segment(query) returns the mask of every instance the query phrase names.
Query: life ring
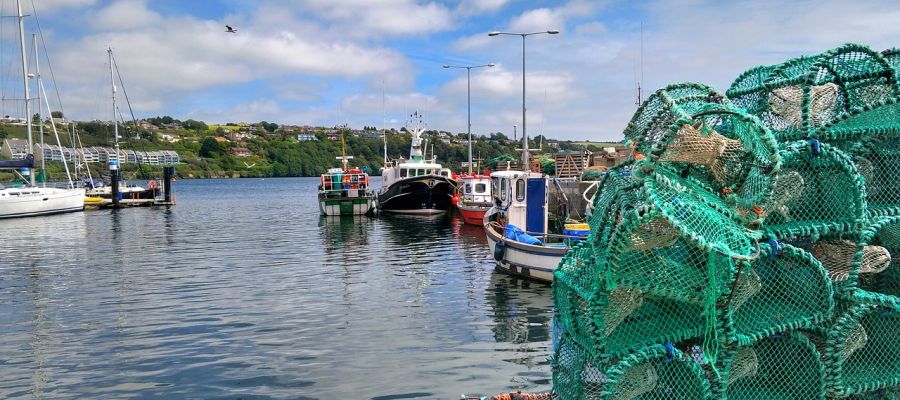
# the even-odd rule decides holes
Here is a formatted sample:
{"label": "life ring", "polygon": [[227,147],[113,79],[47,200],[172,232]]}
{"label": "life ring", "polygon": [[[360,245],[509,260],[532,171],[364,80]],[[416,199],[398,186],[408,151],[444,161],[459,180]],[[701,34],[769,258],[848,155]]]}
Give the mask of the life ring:
{"label": "life ring", "polygon": [[159,187],[158,182],[155,180],[152,180],[148,181],[148,188],[152,190],[158,189]]}

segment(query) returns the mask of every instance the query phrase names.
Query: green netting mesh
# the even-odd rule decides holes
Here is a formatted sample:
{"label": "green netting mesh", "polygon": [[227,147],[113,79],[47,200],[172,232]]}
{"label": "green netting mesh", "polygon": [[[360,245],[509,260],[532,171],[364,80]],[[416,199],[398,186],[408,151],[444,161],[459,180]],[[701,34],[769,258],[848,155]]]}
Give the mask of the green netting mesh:
{"label": "green netting mesh", "polygon": [[824,233],[839,230],[844,226],[861,224],[866,219],[865,184],[852,161],[845,153],[824,143],[801,141],[785,144],[780,153],[782,160],[781,170],[775,178],[771,197],[764,207],[767,213],[765,229],[780,238]]}
{"label": "green netting mesh", "polygon": [[554,355],[553,366],[555,382],[567,384],[556,386],[560,398],[619,400],[697,400],[712,399],[712,392],[705,372],[699,362],[675,348],[656,345],[645,347],[625,357],[613,360],[599,360],[591,358],[589,353],[573,341],[564,337]]}
{"label": "green netting mesh", "polygon": [[895,71],[883,55],[864,46],[853,44],[848,44],[818,55],[801,57],[778,65],[759,67],[749,70],[740,76],[726,93],[735,105],[762,119],[775,133],[779,140],[792,140],[819,137],[816,133],[820,127],[827,125],[835,119],[862,112],[867,108],[893,101],[900,92],[895,75]]}
{"label": "green netting mesh", "polygon": [[827,373],[827,387],[830,394],[837,397],[857,393],[862,393],[885,388],[896,388],[900,383],[900,303],[897,298],[858,291],[857,295],[849,299],[844,311],[837,316],[834,323],[825,331],[825,346],[824,357]]}
{"label": "green netting mesh", "polygon": [[748,70],[734,82],[726,99],[706,85],[691,83],[670,85],[650,96],[630,121],[624,135],[634,150],[629,161],[605,174],[592,205],[590,236],[566,255],[555,272],[553,292],[562,339],[553,364],[554,389],[561,399],[815,399],[851,397],[858,399],[896,399],[900,390],[900,263],[894,255],[900,244],[900,97],[896,77],[900,56],[896,50],[877,53],[858,45],[847,45],[821,54]]}
{"label": "green netting mesh", "polygon": [[818,352],[815,347],[803,334],[795,333],[782,333],[765,338],[751,345],[739,347],[733,354],[724,361],[721,370],[725,372],[718,386],[721,398],[746,400],[809,399],[825,399],[824,385],[825,381],[823,366]]}
{"label": "green netting mesh", "polygon": [[[900,189],[900,176],[897,172],[900,168],[900,124],[897,124],[896,132],[886,131],[872,136],[854,146],[850,149],[850,153],[856,163],[857,168],[866,185],[866,193],[869,213],[873,215],[895,215],[900,214]],[[893,118],[894,122],[900,120],[900,112],[896,112]]]}
{"label": "green netting mesh", "polygon": [[764,247],[762,255],[740,272],[740,276],[735,282],[728,306],[725,310],[726,325],[735,332],[732,341],[745,345],[770,335],[790,329],[801,329],[810,328],[831,316],[833,305],[833,293],[830,281],[820,263],[807,252],[786,244],[781,244],[776,253],[768,246]]}

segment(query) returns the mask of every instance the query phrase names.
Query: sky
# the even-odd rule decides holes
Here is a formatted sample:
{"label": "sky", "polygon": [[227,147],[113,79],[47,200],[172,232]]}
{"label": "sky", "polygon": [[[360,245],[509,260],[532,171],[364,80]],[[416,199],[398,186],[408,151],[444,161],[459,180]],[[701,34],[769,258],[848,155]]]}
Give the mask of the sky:
{"label": "sky", "polygon": [[[29,46],[32,32],[41,36],[41,72],[53,109],[61,108],[70,120],[111,119],[112,110],[106,49],[111,46],[133,111],[138,118],[163,115],[212,123],[265,121],[299,125],[331,126],[346,123],[353,127],[382,126],[382,114],[388,128],[400,128],[413,110],[423,113],[428,128],[466,133],[466,69],[443,69],[444,65],[496,65],[471,71],[472,133],[500,132],[512,137],[513,125],[522,125],[522,39],[515,36],[487,36],[490,31],[521,32],[559,30],[561,34],[528,36],[525,44],[527,134],[570,140],[617,141],[636,108],[636,82],[643,80],[644,97],[668,84],[689,81],[705,83],[724,91],[742,71],[761,64],[773,64],[804,54],[814,54],[853,41],[879,50],[900,45],[900,4],[896,0],[812,1],[761,0],[742,2],[723,0],[623,1],[458,0],[454,1],[379,0],[22,0]],[[15,18],[1,18],[3,113],[15,113],[16,91],[21,99],[21,71]],[[0,0],[0,15],[15,15],[15,0]],[[238,33],[224,32],[227,23]]]}

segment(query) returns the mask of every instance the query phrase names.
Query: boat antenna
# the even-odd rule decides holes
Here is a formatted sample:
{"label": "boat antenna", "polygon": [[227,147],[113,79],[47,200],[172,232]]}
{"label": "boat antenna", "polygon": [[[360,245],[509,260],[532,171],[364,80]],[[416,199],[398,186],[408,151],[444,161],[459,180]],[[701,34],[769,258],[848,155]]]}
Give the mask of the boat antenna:
{"label": "boat antenna", "polygon": [[643,56],[643,21],[641,21],[640,26],[640,55],[639,59],[640,69],[640,78],[637,82],[637,92],[636,105],[640,106],[642,102],[642,89],[644,77]]}
{"label": "boat antenna", "polygon": [[387,147],[386,130],[385,107],[385,84],[382,78],[382,129],[384,148],[384,164],[386,168],[388,162]]}

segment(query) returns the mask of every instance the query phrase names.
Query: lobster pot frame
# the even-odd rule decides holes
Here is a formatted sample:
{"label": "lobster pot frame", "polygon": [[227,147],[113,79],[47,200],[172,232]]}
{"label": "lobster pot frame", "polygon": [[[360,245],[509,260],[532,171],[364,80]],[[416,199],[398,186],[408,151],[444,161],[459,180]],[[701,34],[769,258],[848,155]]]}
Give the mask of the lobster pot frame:
{"label": "lobster pot frame", "polygon": [[702,106],[711,102],[727,102],[723,96],[707,85],[696,83],[681,83],[667,86],[651,94],[637,111],[624,131],[624,136],[637,154],[648,154],[661,142],[665,140],[672,132],[673,127],[679,127],[685,123],[690,123],[690,116],[699,110]]}
{"label": "lobster pot frame", "polygon": [[760,118],[774,133],[777,139],[785,141],[818,137],[814,134],[819,128],[850,114],[859,114],[865,110],[891,101],[900,95],[895,71],[885,57],[865,46],[854,44],[848,44],[815,56],[796,58],[777,65],[757,67],[747,71],[737,78],[726,93],[735,105]]}
{"label": "lobster pot frame", "polygon": [[602,399],[615,400],[678,400],[711,399],[710,385],[705,373],[698,361],[671,346],[667,348],[660,345],[646,347],[623,359],[609,369]]}
{"label": "lobster pot frame", "polygon": [[827,386],[829,394],[838,397],[900,386],[900,298],[875,294],[858,290],[847,302],[833,324],[826,332],[824,359],[828,371]]}
{"label": "lobster pot frame", "polygon": [[782,162],[781,169],[775,180],[771,197],[764,207],[767,216],[765,229],[770,235],[781,239],[795,237],[807,237],[823,235],[844,230],[848,227],[861,227],[866,219],[866,194],[864,182],[850,158],[838,149],[817,141],[797,141],[785,145],[780,152]]}
{"label": "lobster pot frame", "polygon": [[867,228],[860,230],[852,230],[845,232],[833,232],[813,240],[809,237],[793,238],[792,244],[801,247],[813,255],[822,265],[836,293],[845,297],[851,295],[858,288],[877,293],[892,294],[897,293],[897,269],[892,267],[896,262],[891,255],[900,245],[900,216],[897,217],[879,217],[867,222]]}
{"label": "lobster pot frame", "polygon": [[591,351],[592,356],[600,360],[607,360],[628,355],[631,352],[646,346],[667,342],[679,342],[687,339],[700,337],[703,332],[702,305],[677,301],[631,289],[624,287],[615,288],[607,292],[584,293],[570,283],[566,275],[554,280],[553,291],[558,317],[563,327],[580,346]]}
{"label": "lobster pot frame", "polygon": [[693,243],[657,210],[645,208],[628,212],[610,239],[609,244],[608,264],[605,273],[608,288],[627,288],[674,300],[700,304],[712,297],[717,297],[728,286],[733,274],[733,262],[716,252]]}
{"label": "lobster pot frame", "polygon": [[900,131],[900,108],[896,108],[891,117],[893,124],[893,129],[884,129],[861,142],[857,142],[850,148],[849,153],[853,158],[858,171],[865,181],[868,212],[872,216],[883,216],[900,215],[900,193],[897,189],[900,185]]}
{"label": "lobster pot frame", "polygon": [[755,117],[727,105],[708,103],[699,108],[697,112],[690,116],[690,122],[672,126],[669,135],[659,142],[649,156],[649,160],[658,166],[669,169],[683,176],[691,176],[712,186],[715,192],[730,195],[730,200],[736,204],[740,210],[748,211],[766,201],[771,191],[773,174],[780,167],[776,141],[768,129]]}
{"label": "lobster pot frame", "polygon": [[640,349],[628,356],[614,360],[597,360],[576,342],[564,337],[553,358],[553,370],[554,390],[558,399],[563,400],[712,400],[712,392],[704,371],[698,362],[671,346],[667,348],[661,345],[654,345]]}
{"label": "lobster pot frame", "polygon": [[760,257],[739,271],[721,310],[725,320],[723,324],[729,334],[726,342],[748,345],[768,336],[789,330],[808,329],[830,317],[834,307],[834,298],[831,283],[820,263],[806,251],[783,243],[775,249],[769,246],[763,246]]}
{"label": "lobster pot frame", "polygon": [[900,70],[900,48],[890,48],[892,49],[887,49],[882,52],[882,54],[891,66],[896,70]]}
{"label": "lobster pot frame", "polygon": [[719,398],[723,399],[746,400],[801,400],[825,399],[825,371],[818,352],[812,342],[803,334],[796,332],[786,332],[763,338],[751,345],[741,346],[731,352],[721,363],[719,370],[722,375],[720,380],[714,380]]}

